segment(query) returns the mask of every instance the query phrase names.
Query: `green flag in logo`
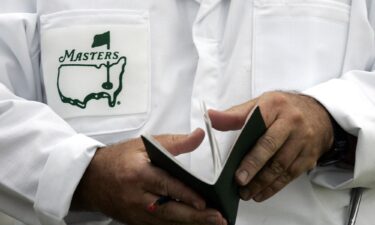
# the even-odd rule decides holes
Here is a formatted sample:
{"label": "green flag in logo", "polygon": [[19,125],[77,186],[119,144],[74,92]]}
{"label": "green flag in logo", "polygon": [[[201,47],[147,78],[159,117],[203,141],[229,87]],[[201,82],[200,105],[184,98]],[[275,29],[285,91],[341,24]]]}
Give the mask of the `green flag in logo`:
{"label": "green flag in logo", "polygon": [[92,47],[93,48],[105,45],[107,45],[107,49],[109,50],[110,48],[110,31],[108,31],[102,34],[95,35],[94,38],[93,42]]}

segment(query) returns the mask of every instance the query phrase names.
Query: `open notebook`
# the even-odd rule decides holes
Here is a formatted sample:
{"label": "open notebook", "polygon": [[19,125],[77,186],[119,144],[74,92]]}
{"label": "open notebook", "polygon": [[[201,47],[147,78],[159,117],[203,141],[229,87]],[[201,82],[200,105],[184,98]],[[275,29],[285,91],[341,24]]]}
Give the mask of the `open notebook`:
{"label": "open notebook", "polygon": [[259,137],[264,133],[266,129],[265,124],[260,112],[259,107],[255,107],[249,115],[243,127],[237,137],[227,157],[223,161],[220,153],[211,123],[205,105],[203,105],[204,117],[207,135],[209,139],[214,167],[215,175],[212,180],[208,180],[197,175],[192,172],[181,163],[150,135],[143,135],[142,138],[148,154],[153,164],[167,171],[168,173],[177,178],[201,195],[206,201],[208,207],[214,208],[220,211],[227,220],[229,225],[235,225],[239,201],[238,187],[235,181],[235,172],[243,158],[254,145]]}

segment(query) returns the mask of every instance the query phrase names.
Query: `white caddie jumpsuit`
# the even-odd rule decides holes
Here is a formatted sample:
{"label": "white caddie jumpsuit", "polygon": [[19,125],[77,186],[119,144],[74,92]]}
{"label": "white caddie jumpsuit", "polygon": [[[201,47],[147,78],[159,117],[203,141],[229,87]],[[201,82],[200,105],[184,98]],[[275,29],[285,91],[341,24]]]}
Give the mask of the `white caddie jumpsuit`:
{"label": "white caddie jumpsuit", "polygon": [[[146,132],[153,134],[172,133],[186,133],[202,125],[200,101],[204,100],[210,108],[224,109],[256,97],[268,90],[295,90],[313,96],[324,105],[336,121],[348,132],[358,137],[355,170],[346,170],[333,167],[317,168],[297,179],[272,198],[262,203],[241,202],[237,221],[237,225],[344,225],[350,187],[366,187],[357,225],[374,225],[375,191],[371,189],[375,184],[375,1],[369,0],[122,0],[1,0],[0,9],[0,210],[26,224],[44,225],[83,224],[109,224],[109,220],[100,214],[84,213],[68,213],[72,196],[97,147],[137,137]],[[201,176],[212,176],[212,164],[209,150],[203,147],[191,154],[178,158]],[[232,135],[219,134],[222,156],[232,141]]]}

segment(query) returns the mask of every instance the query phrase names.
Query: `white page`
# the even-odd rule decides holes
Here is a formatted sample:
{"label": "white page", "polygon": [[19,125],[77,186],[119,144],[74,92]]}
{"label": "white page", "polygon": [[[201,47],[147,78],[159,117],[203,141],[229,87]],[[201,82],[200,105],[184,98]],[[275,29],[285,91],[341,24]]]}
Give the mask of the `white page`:
{"label": "white page", "polygon": [[214,169],[214,175],[215,179],[219,176],[219,172],[221,172],[222,168],[222,159],[219,147],[218,148],[217,140],[214,134],[211,121],[208,114],[207,107],[204,101],[201,101],[201,109],[203,113],[203,116],[206,128],[206,132],[208,137],[211,150],[213,163]]}

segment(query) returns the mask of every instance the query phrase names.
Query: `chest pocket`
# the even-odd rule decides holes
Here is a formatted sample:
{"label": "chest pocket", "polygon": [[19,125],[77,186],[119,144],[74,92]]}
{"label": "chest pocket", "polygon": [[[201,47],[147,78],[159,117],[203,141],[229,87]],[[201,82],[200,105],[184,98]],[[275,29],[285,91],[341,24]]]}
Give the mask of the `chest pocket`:
{"label": "chest pocket", "polygon": [[136,130],[143,126],[148,117],[150,109],[150,68],[149,57],[150,53],[149,44],[149,19],[147,11],[107,10],[80,10],[78,11],[67,11],[41,16],[41,48],[43,77],[47,102],[49,106],[79,132],[94,136],[119,132]]}
{"label": "chest pocket", "polygon": [[340,76],[344,59],[348,29],[350,10],[350,3],[339,0],[255,0],[254,6],[253,43],[253,73],[254,91],[253,95],[257,96],[266,91],[278,89],[293,90],[300,91],[319,83]]}

